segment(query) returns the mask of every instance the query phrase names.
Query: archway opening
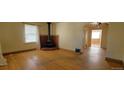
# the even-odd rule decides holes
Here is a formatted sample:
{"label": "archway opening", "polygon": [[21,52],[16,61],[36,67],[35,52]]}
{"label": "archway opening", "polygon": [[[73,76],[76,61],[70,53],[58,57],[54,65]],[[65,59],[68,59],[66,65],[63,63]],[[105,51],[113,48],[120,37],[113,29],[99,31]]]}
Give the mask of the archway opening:
{"label": "archway opening", "polygon": [[102,29],[98,29],[96,30],[92,30],[91,37],[91,47],[101,47],[101,41],[102,33]]}

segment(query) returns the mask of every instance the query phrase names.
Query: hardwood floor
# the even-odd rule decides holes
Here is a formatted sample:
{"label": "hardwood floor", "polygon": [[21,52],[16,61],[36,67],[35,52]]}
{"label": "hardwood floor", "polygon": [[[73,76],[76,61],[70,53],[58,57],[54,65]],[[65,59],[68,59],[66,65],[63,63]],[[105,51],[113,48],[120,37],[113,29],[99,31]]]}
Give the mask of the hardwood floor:
{"label": "hardwood floor", "polygon": [[76,54],[75,52],[63,50],[62,49],[58,50],[50,51],[46,51],[38,50],[26,52],[14,54],[10,54],[5,56],[5,57],[8,61],[8,66],[6,66],[0,67],[1,70],[82,70],[84,69],[88,70],[92,69],[94,70],[101,69],[99,70],[106,69],[113,69],[111,68],[116,67],[118,69],[123,67],[123,65],[121,63],[120,65],[116,64],[111,64],[110,62],[106,62],[105,59],[105,50],[98,48],[91,48],[84,50],[84,53],[82,54]]}

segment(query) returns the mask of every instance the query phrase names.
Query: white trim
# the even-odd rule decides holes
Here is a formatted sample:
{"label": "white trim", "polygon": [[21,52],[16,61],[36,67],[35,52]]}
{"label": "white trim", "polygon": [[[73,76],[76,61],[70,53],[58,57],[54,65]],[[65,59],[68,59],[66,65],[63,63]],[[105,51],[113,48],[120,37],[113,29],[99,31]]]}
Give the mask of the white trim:
{"label": "white trim", "polygon": [[1,44],[0,46],[0,66],[4,66],[7,65],[7,60],[3,57],[2,53]]}

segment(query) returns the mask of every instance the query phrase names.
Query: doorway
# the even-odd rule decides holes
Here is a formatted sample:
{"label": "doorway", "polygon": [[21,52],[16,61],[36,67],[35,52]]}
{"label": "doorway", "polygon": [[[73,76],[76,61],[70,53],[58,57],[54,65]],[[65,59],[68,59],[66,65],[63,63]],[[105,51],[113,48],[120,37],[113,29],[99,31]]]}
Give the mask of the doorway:
{"label": "doorway", "polygon": [[99,47],[100,49],[101,45],[101,41],[102,33],[102,29],[98,29],[96,30],[92,30],[91,37],[91,47]]}

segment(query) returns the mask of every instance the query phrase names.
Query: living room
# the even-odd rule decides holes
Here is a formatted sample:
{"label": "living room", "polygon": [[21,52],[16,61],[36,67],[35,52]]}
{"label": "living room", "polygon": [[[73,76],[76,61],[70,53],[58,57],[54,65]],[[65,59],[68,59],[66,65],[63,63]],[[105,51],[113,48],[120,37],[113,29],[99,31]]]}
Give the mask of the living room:
{"label": "living room", "polygon": [[[123,34],[124,26],[123,28],[124,23],[115,22],[107,22],[109,23],[101,22],[1,22],[0,25],[0,40],[2,49],[2,53],[5,57],[6,61],[0,69],[25,69],[49,69],[47,70],[54,69],[52,70],[59,69],[72,69],[76,70],[83,69],[123,69],[123,58],[124,52],[123,48],[124,44],[119,41],[123,41]],[[93,29],[99,30],[97,29],[102,29],[102,33],[100,47],[93,47],[91,43],[92,43],[91,36],[92,38],[92,30],[95,30]],[[32,60],[31,63],[27,61],[27,62],[26,64],[26,60],[26,59],[31,60]],[[59,54],[63,57],[60,57],[55,55]],[[51,60],[55,61],[57,61],[52,64]],[[26,54],[31,55],[26,58]],[[33,60],[35,55],[37,60]],[[42,56],[46,54],[46,58]],[[20,57],[16,57],[17,55],[21,55]],[[27,68],[25,67],[28,62],[28,64]],[[46,64],[42,67],[41,64]],[[119,37],[117,39],[113,38],[115,37]],[[74,57],[69,57],[69,55],[71,55]],[[88,52],[92,52],[91,54],[89,53],[88,55]],[[117,46],[115,50],[115,47],[112,46]],[[41,55],[39,53],[42,51]],[[47,56],[48,58],[50,60],[47,60]],[[13,62],[15,59],[15,63]],[[93,56],[94,58],[90,57]],[[75,60],[75,62],[72,61]],[[85,57],[87,58],[82,58]],[[24,60],[19,60],[22,59]],[[39,65],[36,64],[38,63]]]}

